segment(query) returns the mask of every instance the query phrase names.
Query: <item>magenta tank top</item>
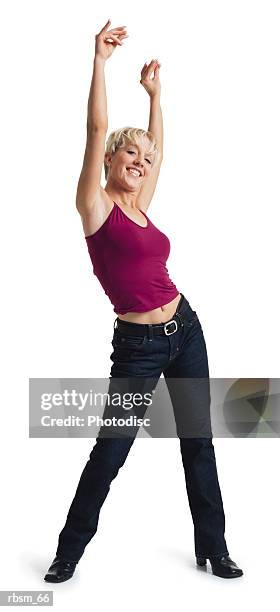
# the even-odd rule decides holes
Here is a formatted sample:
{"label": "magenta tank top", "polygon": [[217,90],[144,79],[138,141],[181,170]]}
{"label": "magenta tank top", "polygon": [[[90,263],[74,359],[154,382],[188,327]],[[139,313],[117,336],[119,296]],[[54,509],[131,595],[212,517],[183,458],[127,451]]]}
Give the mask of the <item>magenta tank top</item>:
{"label": "magenta tank top", "polygon": [[114,201],[114,206],[102,226],[93,234],[85,237],[93,267],[93,271],[113,305],[115,314],[124,314],[128,312],[143,312],[152,310],[172,301],[180,293],[169,277],[166,266],[166,262],[170,252],[170,243],[168,237],[155,226],[143,211],[141,211],[147,221],[147,227],[142,227],[127,216]]}

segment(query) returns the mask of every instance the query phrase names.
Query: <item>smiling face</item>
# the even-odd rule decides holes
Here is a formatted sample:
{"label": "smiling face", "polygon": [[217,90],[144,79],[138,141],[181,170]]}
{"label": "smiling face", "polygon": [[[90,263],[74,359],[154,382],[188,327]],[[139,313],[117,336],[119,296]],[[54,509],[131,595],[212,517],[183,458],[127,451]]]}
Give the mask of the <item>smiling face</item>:
{"label": "smiling face", "polygon": [[127,142],[125,146],[119,149],[112,155],[105,153],[105,160],[109,167],[108,179],[108,183],[117,183],[123,187],[125,186],[127,190],[138,191],[141,187],[143,183],[150,174],[154,158],[154,155],[148,153],[150,146],[150,144],[145,138],[137,144]]}

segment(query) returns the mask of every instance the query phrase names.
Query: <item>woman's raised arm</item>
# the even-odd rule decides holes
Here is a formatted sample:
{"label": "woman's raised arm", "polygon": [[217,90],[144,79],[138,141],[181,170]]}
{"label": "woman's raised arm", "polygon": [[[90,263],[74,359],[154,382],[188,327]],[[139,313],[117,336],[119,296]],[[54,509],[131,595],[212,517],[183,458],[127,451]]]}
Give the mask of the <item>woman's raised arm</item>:
{"label": "woman's raised arm", "polygon": [[109,20],[96,36],[94,64],[87,109],[87,138],[83,164],[77,188],[76,201],[76,206],[80,214],[88,213],[92,208],[99,195],[101,175],[104,160],[106,133],[108,128],[107,105],[105,79],[105,65],[106,61],[112,54],[117,45],[122,45],[122,39],[127,37],[124,26],[109,30],[110,20]]}
{"label": "woman's raised arm", "polygon": [[[163,142],[164,136],[162,112],[160,99],[161,93],[161,85],[159,75],[159,70],[161,65],[157,60],[153,59],[148,65],[145,63],[142,69],[140,82],[150,96],[150,108],[148,129],[155,137],[158,147],[158,152],[155,163],[153,165],[150,175],[141,187],[137,200],[137,207],[147,212],[149,206],[156,188],[163,157]],[[154,78],[150,78],[154,71]]]}

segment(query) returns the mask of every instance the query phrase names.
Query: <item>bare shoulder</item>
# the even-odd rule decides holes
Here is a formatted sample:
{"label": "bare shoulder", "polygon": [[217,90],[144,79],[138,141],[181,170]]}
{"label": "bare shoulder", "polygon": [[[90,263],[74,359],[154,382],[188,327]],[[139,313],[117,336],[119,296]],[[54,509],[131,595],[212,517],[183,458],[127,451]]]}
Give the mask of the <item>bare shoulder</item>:
{"label": "bare shoulder", "polygon": [[113,202],[104,189],[100,185],[99,189],[96,195],[94,202],[90,208],[90,209],[80,212],[84,233],[85,237],[94,234],[103,224],[106,220],[110,213],[114,205]]}

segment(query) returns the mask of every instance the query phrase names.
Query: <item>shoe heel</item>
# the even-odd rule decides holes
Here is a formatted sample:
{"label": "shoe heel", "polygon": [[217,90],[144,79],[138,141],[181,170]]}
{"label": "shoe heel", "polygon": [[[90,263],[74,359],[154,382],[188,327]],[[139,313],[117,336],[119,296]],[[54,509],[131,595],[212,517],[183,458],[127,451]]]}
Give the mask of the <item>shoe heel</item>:
{"label": "shoe heel", "polygon": [[204,557],[196,557],[196,561],[199,566],[205,566],[207,562],[206,558]]}

